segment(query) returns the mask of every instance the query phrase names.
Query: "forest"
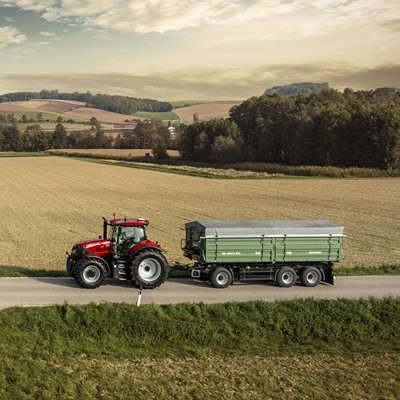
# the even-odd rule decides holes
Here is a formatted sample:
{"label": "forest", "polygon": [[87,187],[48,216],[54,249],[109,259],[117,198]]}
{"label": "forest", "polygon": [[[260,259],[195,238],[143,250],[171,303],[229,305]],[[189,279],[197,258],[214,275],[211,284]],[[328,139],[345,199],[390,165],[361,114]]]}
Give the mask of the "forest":
{"label": "forest", "polygon": [[179,148],[184,158],[222,162],[247,162],[280,163],[290,165],[309,165],[351,167],[364,167],[384,169],[396,169],[400,167],[400,92],[394,89],[384,88],[373,91],[354,91],[346,88],[343,93],[330,89],[307,95],[283,96],[279,94],[266,95],[250,98],[231,109],[229,119],[195,123],[187,126],[179,142]]}

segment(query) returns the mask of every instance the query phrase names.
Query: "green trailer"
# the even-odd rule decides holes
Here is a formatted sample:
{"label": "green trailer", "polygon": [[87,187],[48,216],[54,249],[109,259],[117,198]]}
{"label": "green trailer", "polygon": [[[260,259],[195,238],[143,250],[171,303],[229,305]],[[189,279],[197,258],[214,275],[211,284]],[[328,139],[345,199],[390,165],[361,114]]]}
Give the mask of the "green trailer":
{"label": "green trailer", "polygon": [[237,280],[241,281],[250,280],[262,280],[273,281],[282,287],[289,287],[300,281],[304,286],[311,287],[323,282],[330,284],[334,284],[333,269],[333,264],[341,260],[343,255],[342,246],[343,236],[343,227],[326,220],[259,221],[193,221],[185,224],[186,234],[182,248],[186,257],[197,262],[191,272],[192,277],[202,280],[209,280],[214,287],[225,288]]}

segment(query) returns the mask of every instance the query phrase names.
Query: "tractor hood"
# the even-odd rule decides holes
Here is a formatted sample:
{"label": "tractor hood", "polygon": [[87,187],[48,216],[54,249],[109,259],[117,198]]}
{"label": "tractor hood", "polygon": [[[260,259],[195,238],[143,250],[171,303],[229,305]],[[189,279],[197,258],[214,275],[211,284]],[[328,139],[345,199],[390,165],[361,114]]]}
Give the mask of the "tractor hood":
{"label": "tractor hood", "polygon": [[87,240],[76,243],[74,247],[82,247],[88,252],[97,256],[102,257],[106,257],[112,250],[112,244],[111,240],[107,239],[94,239],[90,240]]}

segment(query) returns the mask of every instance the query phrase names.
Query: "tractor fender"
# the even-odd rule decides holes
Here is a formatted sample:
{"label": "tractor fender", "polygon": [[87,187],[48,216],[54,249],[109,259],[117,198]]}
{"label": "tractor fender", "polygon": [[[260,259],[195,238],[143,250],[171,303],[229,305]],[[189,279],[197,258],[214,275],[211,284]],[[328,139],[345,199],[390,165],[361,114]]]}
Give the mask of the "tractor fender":
{"label": "tractor fender", "polygon": [[87,254],[80,260],[94,259],[96,260],[104,266],[105,270],[106,271],[107,271],[108,276],[111,276],[112,274],[110,270],[110,267],[106,261],[102,258],[89,253],[88,254]]}
{"label": "tractor fender", "polygon": [[146,245],[148,246],[142,246],[138,248],[136,248],[134,247],[129,254],[129,259],[130,261],[136,256],[144,251],[149,251],[147,250],[153,251],[158,253],[162,253],[163,251],[162,249],[156,246]]}

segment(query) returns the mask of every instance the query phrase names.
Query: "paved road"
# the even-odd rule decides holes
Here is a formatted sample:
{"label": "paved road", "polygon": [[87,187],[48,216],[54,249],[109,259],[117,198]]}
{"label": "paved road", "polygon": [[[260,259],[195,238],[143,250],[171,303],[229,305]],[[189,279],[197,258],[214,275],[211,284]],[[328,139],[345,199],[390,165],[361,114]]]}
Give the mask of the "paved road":
{"label": "paved road", "polygon": [[[152,290],[143,290],[141,304],[153,303],[158,304],[170,304],[186,302],[196,302],[215,303],[231,301],[263,300],[268,301],[279,299],[289,299],[310,297],[319,298],[345,298],[400,296],[400,276],[368,276],[364,277],[337,277],[335,286],[323,285],[313,288],[306,288],[300,285],[290,288],[280,288],[275,285],[261,282],[238,283],[225,289],[216,289],[203,282],[197,282],[190,279],[171,279],[159,288]],[[67,303],[72,304],[84,304],[92,302],[100,303],[109,302],[122,302],[136,304],[139,291],[129,282],[123,282],[108,280],[99,288],[92,290],[80,288],[72,278],[0,278],[0,309],[16,306],[38,306]]]}

